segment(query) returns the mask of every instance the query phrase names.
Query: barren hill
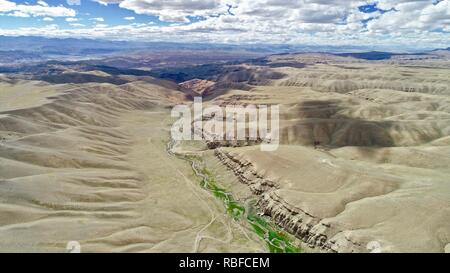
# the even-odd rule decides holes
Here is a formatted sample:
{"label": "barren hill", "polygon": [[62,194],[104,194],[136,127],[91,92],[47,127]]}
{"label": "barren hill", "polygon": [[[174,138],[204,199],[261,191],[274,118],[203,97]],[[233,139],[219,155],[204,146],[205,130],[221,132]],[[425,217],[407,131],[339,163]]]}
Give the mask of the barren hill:
{"label": "barren hill", "polygon": [[[307,251],[370,252],[375,244],[382,252],[442,252],[450,246],[450,226],[450,64],[446,55],[437,52],[427,55],[396,55],[389,59],[367,60],[353,56],[318,53],[310,54],[281,54],[246,62],[206,65],[184,72],[181,68],[162,70],[168,80],[152,78],[144,71],[128,71],[97,66],[59,65],[58,72],[53,65],[38,66],[40,72],[0,74],[0,211],[5,217],[0,218],[0,248],[6,251],[64,251],[68,241],[79,241],[84,251],[173,252],[268,252],[263,240],[225,213],[223,202],[201,187],[194,167],[167,152],[171,124],[170,109],[177,104],[188,104],[197,93],[203,96],[206,105],[280,105],[281,146],[275,152],[261,152],[257,142],[225,142],[209,147],[203,142],[185,142],[179,148],[188,155],[204,162],[204,172],[213,175],[218,184],[244,204],[256,201],[259,215],[297,237]],[[171,77],[192,79],[181,84],[171,81]]]}
{"label": "barren hill", "polygon": [[[308,243],[315,249],[343,252],[367,252],[374,241],[383,252],[443,252],[450,242],[450,186],[448,179],[450,172],[450,92],[449,69],[447,60],[428,61],[427,67],[419,67],[415,61],[399,62],[351,60],[353,58],[319,54],[282,55],[271,57],[270,61],[284,64],[269,68],[271,72],[285,75],[279,79],[266,79],[258,83],[252,82],[250,90],[230,89],[213,98],[207,103],[224,106],[228,104],[280,104],[281,147],[276,152],[261,152],[259,147],[250,142],[229,143],[215,151],[216,157],[232,171],[258,196],[260,209],[286,229]],[[305,67],[295,66],[296,62],[304,63]],[[313,143],[318,141],[320,145],[315,150]]]}
{"label": "barren hill", "polygon": [[[170,109],[173,105],[186,102],[186,94],[177,90],[177,85],[151,78],[135,79],[127,78],[128,83],[118,85],[109,83],[51,84],[42,81],[14,80],[2,75],[0,86],[0,194],[0,247],[2,251],[23,252],[65,252],[69,241],[79,241],[83,252],[99,251],[104,252],[229,252],[233,251],[256,252],[265,251],[262,242],[252,240],[245,232],[231,227],[235,224],[223,214],[221,204],[198,186],[197,181],[188,165],[167,154],[166,150],[171,122]],[[205,237],[218,238],[223,241],[206,241]],[[216,219],[212,226],[211,219]]]}

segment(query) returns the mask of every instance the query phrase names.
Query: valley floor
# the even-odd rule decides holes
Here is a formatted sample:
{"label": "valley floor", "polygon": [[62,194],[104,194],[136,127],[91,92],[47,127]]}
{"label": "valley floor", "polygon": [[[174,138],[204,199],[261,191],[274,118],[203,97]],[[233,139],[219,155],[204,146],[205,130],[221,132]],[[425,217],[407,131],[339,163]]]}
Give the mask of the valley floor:
{"label": "valley floor", "polygon": [[[43,104],[39,101],[31,112],[26,108],[15,109],[3,116],[2,129],[5,136],[0,145],[0,169],[1,183],[0,209],[1,213],[0,240],[0,251],[25,252],[65,252],[68,241],[79,241],[82,252],[264,252],[268,251],[263,241],[228,216],[222,203],[200,187],[200,182],[187,163],[168,154],[166,150],[172,118],[168,109],[164,106],[137,105],[132,93],[127,94],[129,101],[114,112],[108,103],[113,96],[101,101],[101,96],[95,95],[95,87],[88,87],[90,94],[85,97],[76,91],[70,91],[64,95],[72,96],[72,103],[76,100],[92,105],[88,108],[78,108],[79,116],[65,112],[62,106],[66,101],[61,93],[56,93],[56,100]],[[21,131],[16,126],[26,123],[33,127],[26,129],[22,127],[21,133],[13,135],[10,131]],[[48,119],[52,119],[59,128],[49,127]],[[4,121],[15,117],[19,122],[8,123]],[[149,93],[154,93],[155,86],[148,86]],[[47,115],[33,115],[34,113],[47,111]],[[139,104],[145,94],[139,94]],[[121,93],[122,102],[126,100]],[[98,103],[96,109],[92,102]],[[133,108],[151,108],[146,110]],[[56,108],[60,111],[49,111]]]}
{"label": "valley floor", "polygon": [[[222,67],[222,72],[206,81],[196,80],[180,84],[144,76],[116,75],[100,75],[105,82],[87,82],[86,74],[92,73],[100,77],[98,71],[61,73],[58,77],[64,85],[0,75],[0,251],[24,252],[65,252],[68,241],[79,241],[82,252],[267,252],[281,249],[326,252],[444,252],[450,249],[450,81],[448,60],[400,60],[369,62],[323,54],[287,54],[270,56],[261,65],[241,64]],[[280,105],[280,148],[273,152],[261,152],[256,142],[223,142],[211,149],[203,142],[184,142],[168,152],[170,129],[175,120],[169,116],[173,105],[191,103],[193,95],[203,95],[205,106],[250,105]],[[277,245],[267,245],[269,236]],[[73,77],[83,80],[72,84]],[[185,161],[179,155],[189,157]]]}

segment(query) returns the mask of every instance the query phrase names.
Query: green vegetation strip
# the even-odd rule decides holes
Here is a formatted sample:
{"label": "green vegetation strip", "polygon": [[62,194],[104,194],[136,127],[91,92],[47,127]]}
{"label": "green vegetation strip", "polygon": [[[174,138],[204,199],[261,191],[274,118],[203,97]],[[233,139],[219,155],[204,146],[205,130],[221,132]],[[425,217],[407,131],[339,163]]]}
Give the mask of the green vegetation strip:
{"label": "green vegetation strip", "polygon": [[189,156],[184,156],[184,159],[191,162],[194,171],[198,172],[202,178],[201,185],[204,189],[209,191],[220,200],[222,200],[226,207],[227,212],[233,219],[237,221],[245,219],[253,229],[256,234],[267,243],[270,252],[275,253],[301,253],[301,248],[292,243],[292,236],[288,234],[262,216],[257,215],[251,212],[246,212],[245,207],[235,200],[231,194],[217,184],[213,174],[205,167],[199,170],[195,167],[203,165],[201,157]]}

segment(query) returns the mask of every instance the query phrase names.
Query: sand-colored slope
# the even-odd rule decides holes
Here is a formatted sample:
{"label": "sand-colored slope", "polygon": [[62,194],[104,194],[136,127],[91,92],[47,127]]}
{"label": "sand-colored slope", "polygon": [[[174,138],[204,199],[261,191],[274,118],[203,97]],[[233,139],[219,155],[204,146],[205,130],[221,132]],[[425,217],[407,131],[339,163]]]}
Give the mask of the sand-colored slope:
{"label": "sand-colored slope", "polygon": [[0,113],[0,245],[1,251],[25,252],[65,252],[68,241],[79,241],[83,252],[97,251],[108,252],[124,251],[133,252],[210,252],[257,252],[266,251],[265,245],[256,238],[242,230],[234,227],[235,223],[225,215],[223,205],[198,186],[198,182],[189,165],[167,154],[166,149],[171,122],[170,106],[185,101],[185,94],[169,87],[168,83],[148,80],[118,85],[93,83],[73,85],[52,85],[41,82],[20,81],[13,84],[2,83]]}
{"label": "sand-colored slope", "polygon": [[[450,158],[449,154],[450,118],[450,71],[446,60],[428,60],[425,67],[414,61],[391,61],[369,62],[319,54],[294,54],[269,58],[273,72],[284,73],[284,77],[254,84],[250,90],[230,89],[211,99],[208,103],[224,106],[231,104],[247,105],[252,104],[280,104],[281,147],[275,152],[263,152],[252,142],[239,142],[236,148],[223,147],[216,150],[217,157],[237,175],[260,199],[259,205],[262,211],[315,248],[320,250],[344,252],[370,252],[374,243],[384,252],[443,252],[450,242]],[[312,144],[320,140],[320,144],[315,150]]]}
{"label": "sand-colored slope", "polygon": [[[266,66],[248,65],[232,67],[223,75],[217,75],[204,103],[221,105],[280,104],[281,147],[276,152],[260,152],[257,142],[239,142],[240,147],[220,148],[205,154],[215,154],[218,160],[208,160],[208,168],[224,174],[224,165],[234,171],[235,177],[223,174],[224,184],[247,198],[250,190],[264,213],[286,229],[318,250],[345,252],[369,252],[368,243],[375,242],[383,252],[443,252],[450,244],[450,190],[448,178],[450,174],[450,89],[448,60],[396,60],[371,62],[320,54],[296,54],[271,57]],[[177,84],[148,77],[117,76],[118,84],[91,82],[80,73],[76,73],[77,83],[53,84],[0,77],[0,214],[0,248],[5,251],[64,251],[67,241],[80,241],[83,251],[158,251],[169,252],[210,251],[217,252],[240,251],[268,251],[260,241],[225,216],[222,204],[200,188],[188,164],[168,155],[166,149],[171,121],[169,114],[171,106],[184,101],[194,92],[180,91]],[[316,150],[311,144],[321,141]],[[244,184],[235,185],[236,178]]]}
{"label": "sand-colored slope", "polygon": [[285,144],[310,145],[315,141],[319,141],[324,145],[335,147],[350,146],[413,146],[428,143],[450,135],[450,97],[446,95],[436,95],[417,93],[413,93],[387,89],[359,89],[344,94],[332,92],[321,92],[313,90],[309,87],[263,86],[255,86],[251,91],[231,90],[213,99],[210,103],[225,106],[229,104],[239,104],[243,105],[254,104],[278,104],[283,105],[280,109],[281,142]]}
{"label": "sand-colored slope", "polygon": [[[445,163],[444,170],[425,168],[430,166],[413,167],[388,163],[375,165],[365,161],[335,157],[334,154],[299,146],[282,146],[275,152],[261,152],[258,146],[240,148],[223,148],[217,152],[222,154],[223,162],[248,179],[248,183],[255,183],[254,187],[258,187],[260,183],[273,184],[272,188],[266,189],[261,197],[260,205],[265,213],[275,218],[284,227],[313,245],[329,250],[342,251],[369,251],[365,248],[369,242],[376,241],[380,243],[384,252],[410,252],[421,251],[442,252],[450,237],[448,225],[450,218],[449,196],[450,186],[448,179],[450,165]],[[396,155],[400,157],[406,154],[396,150]]]}

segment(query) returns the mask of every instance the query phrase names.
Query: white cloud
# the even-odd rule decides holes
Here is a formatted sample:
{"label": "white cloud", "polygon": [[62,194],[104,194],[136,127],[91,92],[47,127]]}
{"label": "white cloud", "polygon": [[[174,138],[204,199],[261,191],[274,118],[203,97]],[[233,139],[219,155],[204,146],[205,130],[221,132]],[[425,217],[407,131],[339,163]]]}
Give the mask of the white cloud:
{"label": "white cloud", "polygon": [[36,4],[47,7],[50,6],[44,1],[40,1],[42,0],[36,2],[38,3]]}
{"label": "white cloud", "polygon": [[396,32],[406,33],[404,32],[430,31],[446,27],[450,25],[450,1],[446,0],[434,4],[430,1],[404,1],[400,3],[396,3],[393,1],[382,0],[379,5],[388,10],[393,9],[393,11],[382,14],[379,18],[368,23],[368,28],[371,32],[378,33],[391,33],[394,26]]}
{"label": "white cloud", "polygon": [[129,20],[135,20],[135,17],[129,16],[131,17],[125,17],[122,19]]}
{"label": "white cloud", "polygon": [[0,0],[0,14],[5,14],[11,16],[25,17],[25,13],[28,17],[32,16],[37,17],[37,16],[48,17],[60,17],[75,16],[76,14],[75,10],[71,9],[61,6],[49,6],[46,2],[42,1],[38,1],[36,5],[24,4],[17,4],[14,2],[6,0]]}
{"label": "white cloud", "polygon": [[70,18],[66,18],[65,21],[68,22],[74,22],[78,21],[78,18],[72,17],[68,17]]}
{"label": "white cloud", "polygon": [[54,19],[50,17],[45,17],[41,20],[46,21],[54,21]]}
{"label": "white cloud", "polygon": [[66,0],[67,4],[72,6],[73,5],[81,5],[81,0]]}
{"label": "white cloud", "polygon": [[18,17],[27,18],[25,17],[29,17],[31,16],[27,13],[26,13],[19,11],[14,11],[5,15],[8,15],[6,16]]}
{"label": "white cloud", "polygon": [[142,14],[158,16],[162,21],[179,22],[189,22],[187,16],[206,16],[226,11],[227,10],[226,1],[222,0],[168,0],[164,1],[158,0],[93,0],[103,4],[119,4],[120,7],[131,10],[138,14]]}
{"label": "white cloud", "polygon": [[[435,47],[447,47],[450,42],[450,0],[435,2],[431,0],[350,0],[343,1],[323,0],[199,0],[93,0],[105,4],[116,4],[125,9],[131,10],[138,14],[158,16],[160,20],[172,23],[168,25],[128,24],[116,26],[107,26],[103,24],[88,28],[68,29],[53,29],[51,35],[60,36],[69,36],[96,37],[116,39],[128,39],[207,42],[222,42],[245,43],[249,42],[276,43],[324,44],[339,45],[346,44],[375,46],[380,45]],[[359,11],[358,6],[377,2],[378,7],[389,12],[377,11],[368,14]],[[0,30],[0,34],[5,33],[42,33],[49,36],[48,32],[27,28],[14,30]],[[11,12],[16,11],[14,2],[0,0],[0,14],[4,8]],[[99,23],[104,22],[103,18],[91,18]],[[198,21],[189,19],[198,16],[203,17]],[[131,16],[123,18],[132,21]]]}
{"label": "white cloud", "polygon": [[107,6],[109,4],[118,4],[123,0],[93,0],[93,1],[105,6]]}
{"label": "white cloud", "polygon": [[89,20],[91,20],[99,22],[104,22],[104,18],[100,17],[96,17],[98,18],[92,18]]}
{"label": "white cloud", "polygon": [[68,25],[75,27],[85,27],[85,25],[80,23],[71,23]]}

